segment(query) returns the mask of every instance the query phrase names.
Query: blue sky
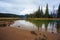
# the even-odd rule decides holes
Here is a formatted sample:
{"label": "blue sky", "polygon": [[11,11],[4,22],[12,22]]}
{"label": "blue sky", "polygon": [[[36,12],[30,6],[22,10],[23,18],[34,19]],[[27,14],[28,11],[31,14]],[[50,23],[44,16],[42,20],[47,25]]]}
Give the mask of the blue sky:
{"label": "blue sky", "polygon": [[58,8],[58,6],[60,2],[60,0],[0,0],[0,12],[3,13],[9,13],[21,15],[29,14],[34,12],[39,8],[37,7],[41,6],[44,12],[46,8],[46,4],[48,3],[49,7],[49,11],[52,11],[53,7],[54,6],[55,6],[55,10],[59,9]]}

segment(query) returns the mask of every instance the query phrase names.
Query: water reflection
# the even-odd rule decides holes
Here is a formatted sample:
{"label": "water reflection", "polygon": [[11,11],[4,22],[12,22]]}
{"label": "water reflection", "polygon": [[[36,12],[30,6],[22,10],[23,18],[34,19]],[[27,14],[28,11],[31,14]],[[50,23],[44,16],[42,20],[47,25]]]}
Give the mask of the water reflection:
{"label": "water reflection", "polygon": [[47,29],[48,32],[57,33],[56,22],[51,22],[53,23],[49,23]]}
{"label": "water reflection", "polygon": [[50,22],[47,24],[47,28],[44,23],[43,23],[41,27],[40,27],[42,31],[45,31],[53,33],[57,33],[57,22]]}
{"label": "water reflection", "polygon": [[41,29],[43,31],[45,31],[45,24],[42,24]]}
{"label": "water reflection", "polygon": [[13,26],[19,28],[21,28],[31,30],[41,30],[45,32],[45,31],[53,33],[59,33],[60,31],[60,21],[54,21],[56,20],[52,21],[54,20],[50,21],[49,20],[47,21],[43,21],[39,20],[39,21],[34,20],[36,21],[30,20],[32,21],[21,20],[17,20],[19,21],[15,21],[15,23],[10,26]]}
{"label": "water reflection", "polygon": [[35,24],[33,24],[30,22],[23,20],[17,20],[19,21],[15,21],[15,23],[9,26],[17,27],[18,29],[19,27],[24,29],[35,30],[37,28]]}

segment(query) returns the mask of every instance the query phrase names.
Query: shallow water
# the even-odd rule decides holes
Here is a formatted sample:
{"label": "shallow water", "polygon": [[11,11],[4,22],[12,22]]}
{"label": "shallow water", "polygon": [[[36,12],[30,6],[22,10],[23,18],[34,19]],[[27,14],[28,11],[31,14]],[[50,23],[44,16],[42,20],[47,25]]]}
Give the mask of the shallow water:
{"label": "shallow water", "polygon": [[45,32],[45,31],[53,33],[60,33],[60,21],[58,20],[17,20],[11,25],[9,26],[11,26],[24,29],[33,30],[41,30]]}

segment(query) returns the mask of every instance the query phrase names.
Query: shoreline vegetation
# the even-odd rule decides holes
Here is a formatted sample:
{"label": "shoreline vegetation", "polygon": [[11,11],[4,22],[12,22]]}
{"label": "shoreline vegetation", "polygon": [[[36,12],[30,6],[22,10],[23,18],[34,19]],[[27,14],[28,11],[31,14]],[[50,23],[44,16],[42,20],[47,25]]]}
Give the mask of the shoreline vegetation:
{"label": "shoreline vegetation", "polygon": [[[38,30],[32,31],[19,28],[11,27],[10,26],[6,27],[2,28],[4,27],[0,27],[0,40],[60,40],[59,36],[60,38],[60,34],[59,33],[55,34],[56,33],[43,32],[40,30],[39,32]],[[35,35],[36,34],[38,35]]]}
{"label": "shoreline vegetation", "polygon": [[30,20],[60,20],[60,18],[27,18]]}
{"label": "shoreline vegetation", "polygon": [[[60,20],[60,18],[26,18],[26,20]],[[6,18],[2,17],[1,19],[0,17],[0,20],[20,20],[20,18]]]}
{"label": "shoreline vegetation", "polygon": [[6,18],[2,17],[1,16],[0,20],[4,20],[2,21],[7,20],[13,21],[14,20],[19,20],[21,18],[17,18],[5,17]]}

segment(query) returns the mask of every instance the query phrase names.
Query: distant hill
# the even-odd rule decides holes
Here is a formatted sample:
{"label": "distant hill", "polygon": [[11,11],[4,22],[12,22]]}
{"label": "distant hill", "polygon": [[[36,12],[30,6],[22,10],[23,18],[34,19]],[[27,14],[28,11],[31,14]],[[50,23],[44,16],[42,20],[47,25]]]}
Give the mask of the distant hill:
{"label": "distant hill", "polygon": [[5,13],[0,13],[0,17],[23,17],[20,15],[13,14]]}

